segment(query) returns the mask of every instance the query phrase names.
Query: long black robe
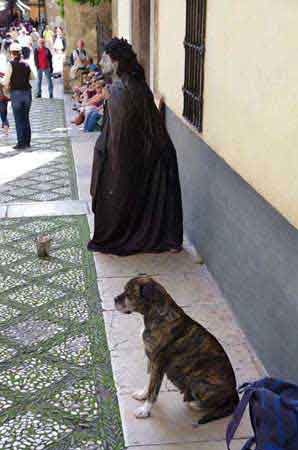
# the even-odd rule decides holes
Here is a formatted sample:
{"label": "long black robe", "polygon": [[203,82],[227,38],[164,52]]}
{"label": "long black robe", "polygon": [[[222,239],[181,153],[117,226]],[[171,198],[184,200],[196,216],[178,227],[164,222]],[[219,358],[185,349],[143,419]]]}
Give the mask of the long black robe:
{"label": "long black robe", "polygon": [[162,123],[159,112],[155,105],[152,93],[146,83],[135,80],[131,75],[124,75],[121,79],[114,82],[111,89],[111,96],[106,105],[103,131],[95,144],[91,185],[92,207],[95,217],[95,231],[91,244],[93,250],[123,256],[141,252],[160,252],[181,247],[183,236],[181,193],[177,162],[176,151]]}

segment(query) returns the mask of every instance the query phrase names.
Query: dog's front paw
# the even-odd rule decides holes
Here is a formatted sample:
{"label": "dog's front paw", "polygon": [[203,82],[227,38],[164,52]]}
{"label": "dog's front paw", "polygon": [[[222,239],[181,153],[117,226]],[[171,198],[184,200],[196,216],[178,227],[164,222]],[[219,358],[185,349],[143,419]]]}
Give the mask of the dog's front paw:
{"label": "dog's front paw", "polygon": [[132,394],[132,398],[139,401],[143,401],[147,399],[148,394],[147,389],[145,389],[137,391]]}
{"label": "dog's front paw", "polygon": [[150,415],[151,404],[149,408],[146,403],[141,407],[137,408],[135,411],[135,417],[139,419],[141,419],[148,418]]}

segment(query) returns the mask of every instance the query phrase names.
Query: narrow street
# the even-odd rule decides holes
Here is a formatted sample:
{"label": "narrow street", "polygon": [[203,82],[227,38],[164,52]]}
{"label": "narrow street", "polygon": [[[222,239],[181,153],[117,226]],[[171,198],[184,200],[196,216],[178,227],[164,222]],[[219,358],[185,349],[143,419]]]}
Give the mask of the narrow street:
{"label": "narrow street", "polygon": [[[215,282],[205,266],[199,265],[185,250],[179,254],[140,255],[123,258],[86,252],[86,245],[93,227],[89,193],[90,173],[95,133],[87,135],[70,126],[71,109],[69,96],[63,97],[60,82],[56,81],[56,99],[34,99],[31,118],[33,131],[32,149],[23,151],[14,151],[11,146],[15,141],[14,131],[8,138],[0,138],[0,340],[0,450],[35,450],[122,450],[126,448],[173,450],[222,450],[225,446],[224,440],[228,418],[196,429],[192,427],[198,414],[187,409],[176,389],[167,381],[163,385],[158,403],[150,419],[137,421],[133,413],[139,403],[131,398],[131,392],[143,387],[147,376],[142,345],[139,335],[143,323],[138,315],[124,316],[115,311],[113,298],[120,293],[127,280],[140,273],[152,275],[165,286],[178,304],[184,307],[187,313],[214,333],[223,344],[231,359],[236,372],[238,384],[259,378],[264,372],[261,366]],[[49,235],[52,240],[51,257],[45,260],[37,258],[35,240],[39,235]],[[241,447],[251,432],[247,418],[237,435],[235,450]]]}
{"label": "narrow street", "polygon": [[[77,199],[76,181],[70,142],[65,125],[63,99],[38,99],[33,102],[31,119],[33,131],[33,142],[30,151],[14,151],[11,146],[15,139],[14,132],[7,138],[1,137],[0,150],[1,159],[0,180],[1,217],[0,230],[0,259],[1,263],[0,284],[0,449],[40,450],[48,448],[77,450],[81,449],[96,450],[108,448],[123,449],[123,443],[118,409],[105,334],[103,317],[96,287],[96,277],[92,258],[85,249],[89,234],[87,217],[79,214],[86,211]],[[36,256],[35,239],[40,235],[49,235],[53,240],[51,257],[45,261]]]}

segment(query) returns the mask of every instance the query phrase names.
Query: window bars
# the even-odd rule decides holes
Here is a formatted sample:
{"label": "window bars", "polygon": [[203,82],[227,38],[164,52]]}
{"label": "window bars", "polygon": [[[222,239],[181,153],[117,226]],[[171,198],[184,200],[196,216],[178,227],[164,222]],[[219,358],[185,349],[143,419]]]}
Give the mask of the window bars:
{"label": "window bars", "polygon": [[184,105],[183,116],[194,126],[201,132],[202,128],[203,100],[204,68],[205,39],[206,23],[206,12],[207,0],[186,0],[186,35],[184,43],[185,51],[185,80],[183,89],[184,97]]}

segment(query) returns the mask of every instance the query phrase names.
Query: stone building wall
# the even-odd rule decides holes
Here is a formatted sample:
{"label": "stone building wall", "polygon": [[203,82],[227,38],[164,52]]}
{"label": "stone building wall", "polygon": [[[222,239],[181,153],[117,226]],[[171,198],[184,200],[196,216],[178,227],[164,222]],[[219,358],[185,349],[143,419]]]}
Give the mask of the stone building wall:
{"label": "stone building wall", "polygon": [[60,15],[60,10],[58,5],[57,4],[56,0],[46,0],[46,8],[47,20],[50,27],[53,28],[56,26],[64,26],[63,20]]}
{"label": "stone building wall", "polygon": [[111,2],[107,0],[103,2],[100,6],[93,7],[88,4],[82,4],[74,3],[70,0],[64,0],[64,6],[65,12],[64,21],[67,43],[67,52],[69,56],[71,52],[76,46],[78,39],[83,38],[86,44],[86,48],[88,52],[94,59],[96,62],[97,52],[96,20],[98,16],[107,28],[111,31],[112,25]]}

